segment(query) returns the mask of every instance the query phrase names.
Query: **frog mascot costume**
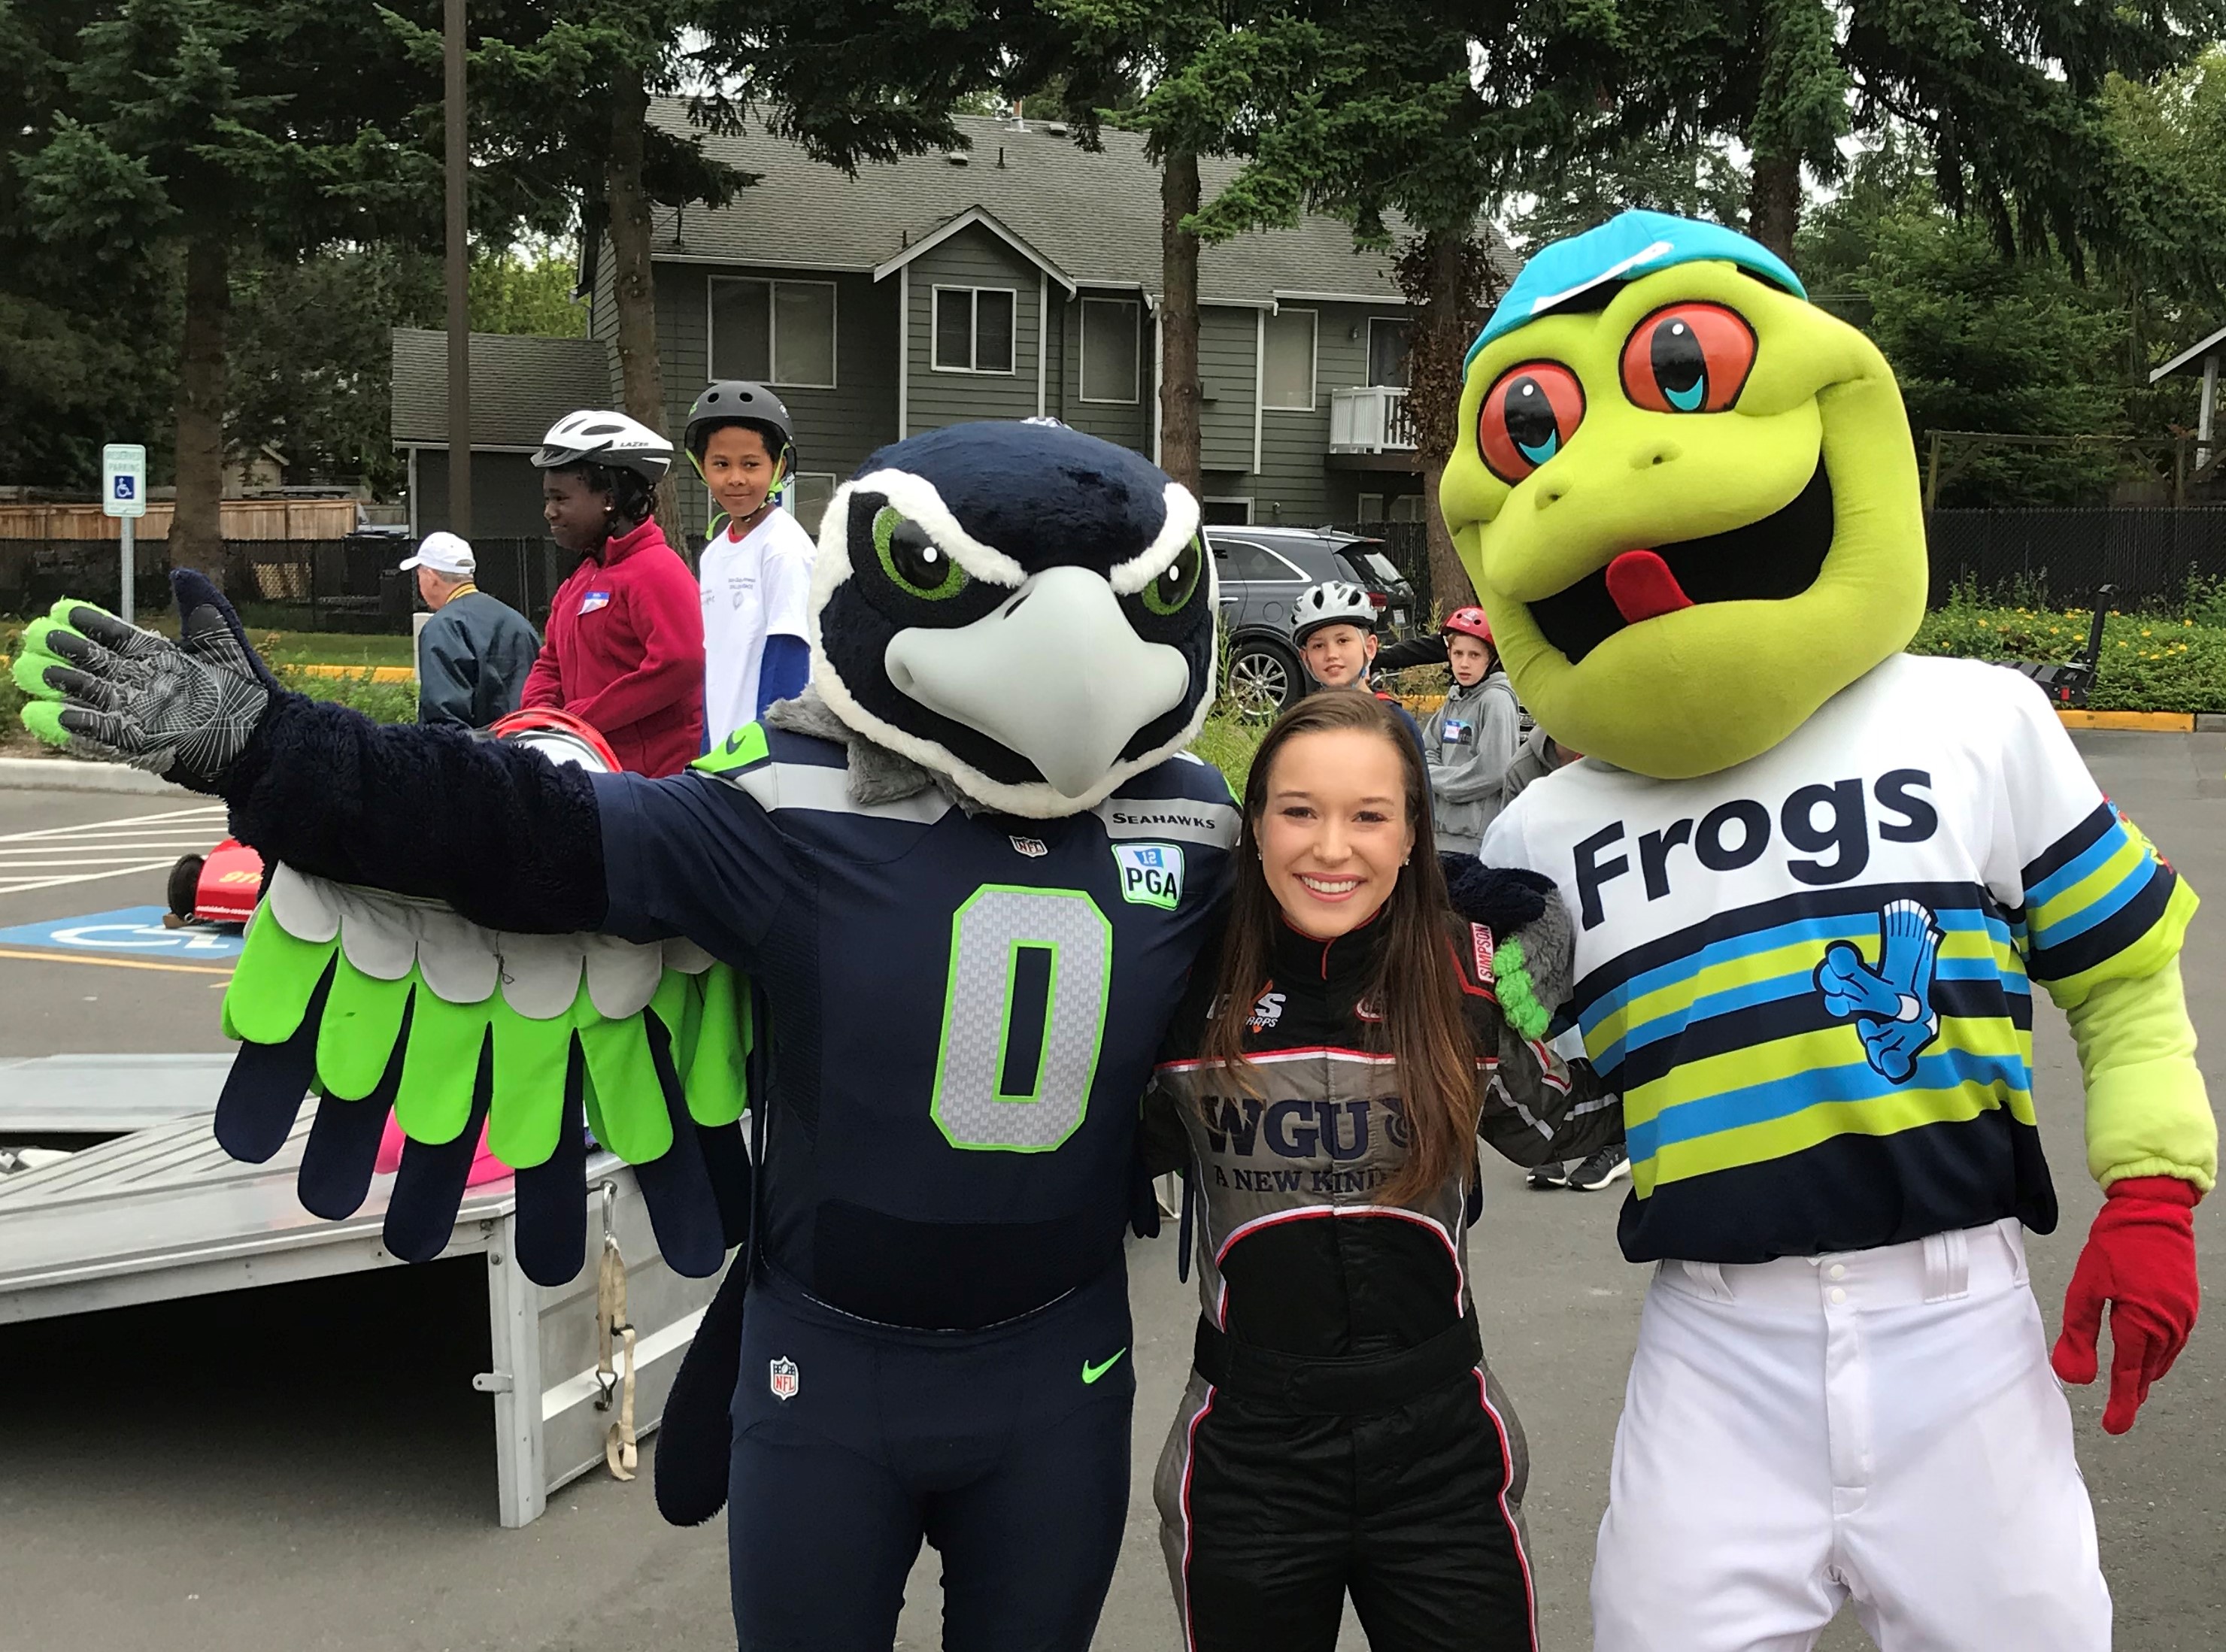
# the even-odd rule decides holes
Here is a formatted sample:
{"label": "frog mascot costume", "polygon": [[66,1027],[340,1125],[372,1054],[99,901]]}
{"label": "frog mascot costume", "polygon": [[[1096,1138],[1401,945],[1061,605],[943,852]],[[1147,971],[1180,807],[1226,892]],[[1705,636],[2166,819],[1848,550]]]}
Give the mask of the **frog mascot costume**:
{"label": "frog mascot costume", "polygon": [[2022,1652],[2102,1652],[2112,1631],[2090,1509],[2025,1263],[2020,1229],[2050,1232],[2058,1216],[2031,1096],[2032,986],[2068,1013],[2085,1078],[2089,1167],[2108,1192],[2076,1270],[2052,1364],[2067,1382],[2093,1381],[2102,1304],[2111,1304],[2110,1433],[2121,1433],[2188,1337],[2198,1301],[2191,1213],[2216,1172],[2216,1129],[2196,1061],[2177,958],[2196,895],[2099,791],[2035,685],[1994,665],[1905,655],[1923,613],[1928,570],[1912,442],[1890,368],[1863,335],[1807,302],[1796,275],[1765,247],[1723,228],[1632,212],[1535,256],[1472,346],[1442,505],[1523,701],[1554,738],[1588,757],[1526,790],[1491,829],[1482,858],[1549,874],[1578,921],[1573,1013],[1605,1083],[1623,1094],[1633,1183],[1619,1234],[1631,1261],[1657,1263],[1628,1386],[1591,1593],[1600,1652],[1761,1652],[1807,1647],[1847,1600],[1885,1652],[2016,1646]]}

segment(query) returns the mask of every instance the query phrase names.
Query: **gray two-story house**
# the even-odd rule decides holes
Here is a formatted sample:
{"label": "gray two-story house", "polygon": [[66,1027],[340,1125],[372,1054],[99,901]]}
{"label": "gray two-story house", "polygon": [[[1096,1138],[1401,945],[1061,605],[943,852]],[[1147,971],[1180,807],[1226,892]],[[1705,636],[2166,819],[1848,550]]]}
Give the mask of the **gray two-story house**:
{"label": "gray two-story house", "polygon": [[[773,384],[792,412],[800,454],[798,511],[812,527],[835,486],[880,444],[957,421],[1046,415],[1156,457],[1159,443],[1160,176],[1136,134],[1106,130],[1100,151],[1080,148],[1062,124],[962,118],[971,148],[865,167],[854,178],[761,131],[705,139],[711,153],[762,180],[722,208],[657,209],[652,251],[667,431],[677,438],[694,394],[711,378],[748,378]],[[1356,251],[1349,225],[1312,215],[1295,228],[1248,233],[1200,252],[1203,496],[1209,522],[1299,524],[1420,519],[1420,480],[1403,418],[1406,307],[1383,255]],[[588,249],[590,339],[616,334],[607,246]],[[407,412],[397,382],[397,440],[407,423],[427,492],[440,486],[431,410]],[[680,497],[687,531],[700,535],[708,513],[704,491],[684,475]],[[1232,162],[1202,167],[1207,196],[1234,170]],[[670,103],[658,117],[684,125],[682,105]],[[481,532],[526,531],[486,523]]]}

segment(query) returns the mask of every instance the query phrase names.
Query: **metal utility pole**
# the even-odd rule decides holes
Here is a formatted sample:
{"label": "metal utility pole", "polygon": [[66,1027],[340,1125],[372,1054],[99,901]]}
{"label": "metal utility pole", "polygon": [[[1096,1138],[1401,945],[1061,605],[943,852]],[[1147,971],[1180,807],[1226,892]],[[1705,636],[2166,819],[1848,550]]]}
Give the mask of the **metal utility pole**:
{"label": "metal utility pole", "polygon": [[448,333],[448,528],[467,539],[472,527],[470,414],[470,338],[468,302],[468,152],[466,98],[466,0],[445,0],[444,19],[447,322]]}

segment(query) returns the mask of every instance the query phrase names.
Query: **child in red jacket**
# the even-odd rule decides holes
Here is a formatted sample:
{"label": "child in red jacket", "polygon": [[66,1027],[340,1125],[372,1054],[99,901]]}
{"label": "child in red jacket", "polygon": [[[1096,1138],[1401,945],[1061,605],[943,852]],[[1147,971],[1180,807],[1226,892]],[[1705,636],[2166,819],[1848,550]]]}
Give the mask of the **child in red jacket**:
{"label": "child in red jacket", "polygon": [[521,706],[560,708],[582,718],[602,734],[626,769],[658,777],[677,773],[700,753],[703,744],[703,633],[696,580],[653,521],[654,488],[674,456],[671,443],[639,423],[613,411],[585,410],[569,415],[551,429],[531,461],[544,471],[544,518],[559,549],[582,559],[554,594],[544,646],[525,683]]}

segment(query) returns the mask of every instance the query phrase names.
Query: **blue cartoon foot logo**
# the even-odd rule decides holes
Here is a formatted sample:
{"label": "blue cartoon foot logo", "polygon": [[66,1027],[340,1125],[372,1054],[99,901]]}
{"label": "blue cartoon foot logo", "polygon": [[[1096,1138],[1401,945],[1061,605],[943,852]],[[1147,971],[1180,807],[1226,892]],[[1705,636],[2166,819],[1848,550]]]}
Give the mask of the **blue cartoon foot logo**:
{"label": "blue cartoon foot logo", "polygon": [[1837,1018],[1855,1020],[1869,1065],[1897,1084],[1913,1075],[1918,1054],[1938,1037],[1939,1020],[1930,1001],[1942,932],[1930,912],[1917,901],[1898,899],[1880,912],[1880,961],[1875,970],[1864,963],[1855,947],[1843,941],[1832,944],[1814,975],[1828,1012]]}

